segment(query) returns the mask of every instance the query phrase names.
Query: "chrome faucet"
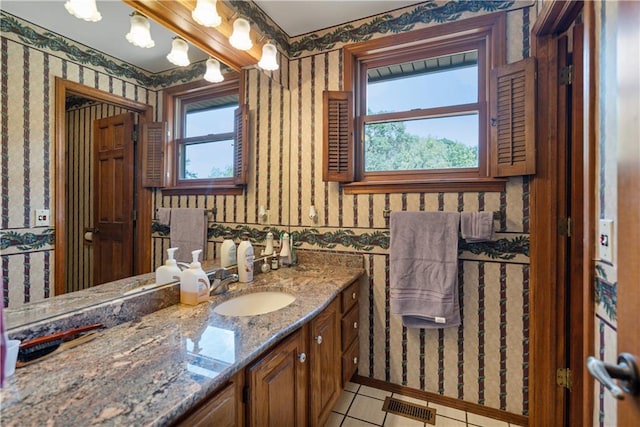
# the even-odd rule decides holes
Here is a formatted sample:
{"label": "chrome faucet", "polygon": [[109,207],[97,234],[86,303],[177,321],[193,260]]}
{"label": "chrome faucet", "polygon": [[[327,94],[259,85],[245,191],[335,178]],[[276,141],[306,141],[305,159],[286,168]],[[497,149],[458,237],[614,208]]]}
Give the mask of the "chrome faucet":
{"label": "chrome faucet", "polygon": [[228,269],[224,268],[220,268],[213,271],[208,277],[213,278],[210,290],[210,295],[218,295],[227,292],[230,284],[236,282],[238,282],[239,278],[238,274],[231,273]]}

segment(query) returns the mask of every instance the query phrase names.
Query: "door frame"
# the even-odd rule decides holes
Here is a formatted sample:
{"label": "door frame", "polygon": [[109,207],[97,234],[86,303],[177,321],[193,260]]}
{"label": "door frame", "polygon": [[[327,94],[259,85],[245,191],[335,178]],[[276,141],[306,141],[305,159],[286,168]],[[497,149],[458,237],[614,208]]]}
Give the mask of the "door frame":
{"label": "door frame", "polygon": [[[65,294],[66,284],[65,264],[66,250],[66,173],[66,109],[65,102],[67,94],[73,94],[97,101],[107,103],[127,109],[137,113],[147,122],[153,121],[153,107],[149,105],[132,100],[58,77],[55,77],[55,159],[54,163],[55,199],[54,205],[55,231],[54,259],[55,295]],[[151,264],[151,213],[152,189],[142,187],[142,175],[137,172],[135,185],[137,214],[134,240],[136,244],[134,252],[135,275],[150,272]],[[136,159],[142,159],[142,143],[137,143],[135,150]]]}
{"label": "door frame", "polygon": [[[545,4],[532,30],[532,51],[538,62],[537,157],[537,171],[531,182],[531,276],[530,387],[529,426],[563,425],[591,425],[593,416],[593,383],[583,363],[594,348],[594,303],[593,286],[595,239],[595,120],[595,61],[593,53],[595,47],[594,6],[590,2],[553,0]],[[578,67],[582,77],[572,89],[582,93],[573,109],[582,115],[582,125],[570,122],[566,125],[582,128],[583,141],[574,141],[572,156],[580,156],[582,160],[581,180],[583,185],[571,191],[571,200],[577,208],[573,216],[582,216],[573,230],[570,244],[574,248],[580,248],[578,259],[571,259],[569,266],[556,262],[564,257],[559,251],[566,246],[558,231],[562,202],[558,189],[567,179],[567,169],[559,166],[558,159],[566,159],[566,145],[559,144],[562,125],[559,121],[558,103],[561,97],[558,75],[559,56],[558,41],[560,35],[569,29],[581,11],[583,12],[584,50],[580,57],[574,56],[574,67]],[[568,395],[568,409],[564,389],[556,385],[556,369],[564,366],[566,344],[565,340],[570,340],[569,366],[574,378],[572,391]],[[565,284],[561,282],[569,268],[572,276],[567,303],[558,299],[565,295]],[[568,320],[571,336],[566,334],[565,325]]]}

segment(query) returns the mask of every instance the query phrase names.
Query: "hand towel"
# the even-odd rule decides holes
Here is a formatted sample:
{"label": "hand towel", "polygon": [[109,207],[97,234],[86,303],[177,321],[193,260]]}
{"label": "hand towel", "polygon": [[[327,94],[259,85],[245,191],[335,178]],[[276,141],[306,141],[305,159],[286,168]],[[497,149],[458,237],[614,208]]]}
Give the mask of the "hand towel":
{"label": "hand towel", "polygon": [[202,253],[200,260],[206,259],[207,234],[208,221],[204,209],[180,208],[171,208],[170,243],[171,247],[178,247],[175,257],[178,261],[191,262],[192,258],[191,251],[201,249]]}
{"label": "hand towel", "polygon": [[476,242],[492,241],[495,240],[493,225],[493,212],[481,212],[461,212],[461,234],[462,238],[471,243]]}
{"label": "hand towel", "polygon": [[169,226],[170,225],[171,213],[171,208],[158,208],[157,211],[157,222],[161,225]]}
{"label": "hand towel", "polygon": [[456,212],[392,212],[390,220],[391,235],[390,250],[390,297],[391,313],[401,315],[404,326],[414,328],[442,328],[460,325],[457,277],[458,253],[458,231],[460,215]]}

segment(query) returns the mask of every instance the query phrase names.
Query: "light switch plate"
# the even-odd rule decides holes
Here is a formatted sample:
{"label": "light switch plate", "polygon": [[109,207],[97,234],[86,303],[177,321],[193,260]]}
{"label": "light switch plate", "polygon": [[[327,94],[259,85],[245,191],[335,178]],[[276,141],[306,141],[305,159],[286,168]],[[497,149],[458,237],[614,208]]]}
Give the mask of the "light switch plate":
{"label": "light switch plate", "polygon": [[49,226],[50,224],[50,210],[48,209],[36,209],[35,212],[35,227]]}
{"label": "light switch plate", "polygon": [[614,245],[613,226],[613,220],[607,219],[599,219],[598,243],[599,253],[599,257],[601,261],[605,261],[613,264]]}

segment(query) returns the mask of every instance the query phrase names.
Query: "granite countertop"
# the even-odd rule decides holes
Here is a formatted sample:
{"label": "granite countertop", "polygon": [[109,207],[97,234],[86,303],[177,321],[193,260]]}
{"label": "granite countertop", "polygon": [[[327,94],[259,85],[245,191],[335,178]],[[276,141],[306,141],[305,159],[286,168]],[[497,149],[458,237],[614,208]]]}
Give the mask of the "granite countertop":
{"label": "granite countertop", "polygon": [[[306,264],[258,275],[251,284],[242,284],[231,294],[213,297],[207,302],[194,307],[175,304],[138,318],[101,330],[95,340],[15,371],[0,393],[2,426],[43,425],[166,425],[188,411],[266,350],[315,316],[337,296],[341,290],[364,273],[360,257],[359,267],[342,263]],[[278,290],[296,295],[296,300],[284,309],[258,316],[228,317],[214,313],[214,306],[235,295],[260,290]]]}

